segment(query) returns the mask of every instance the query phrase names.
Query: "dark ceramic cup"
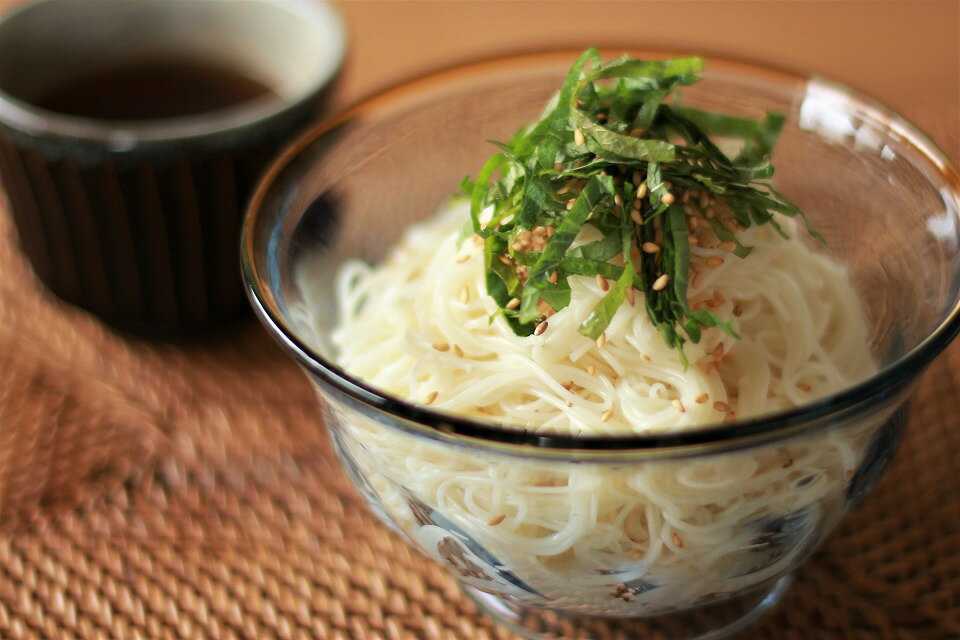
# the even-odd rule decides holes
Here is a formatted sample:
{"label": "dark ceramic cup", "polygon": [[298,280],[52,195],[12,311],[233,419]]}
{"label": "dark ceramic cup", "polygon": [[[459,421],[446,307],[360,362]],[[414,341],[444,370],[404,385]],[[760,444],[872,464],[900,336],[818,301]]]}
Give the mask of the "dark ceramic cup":
{"label": "dark ceramic cup", "polygon": [[[241,210],[260,172],[275,151],[318,112],[341,65],[346,41],[341,21],[328,4],[306,0],[246,0],[237,3],[212,0],[99,0],[95,2],[40,0],[6,16],[0,26],[0,176],[22,249],[40,280],[61,298],[88,310],[115,327],[140,334],[179,335],[232,320],[246,309],[236,265]],[[157,61],[226,70],[265,89],[237,102],[190,114],[131,115],[120,110],[103,116],[49,105],[49,96],[79,78],[107,77],[117,69],[134,69]],[[171,88],[162,84],[146,88],[148,102],[163,100]],[[110,109],[117,87],[107,84],[103,100],[94,100],[95,109]]]}

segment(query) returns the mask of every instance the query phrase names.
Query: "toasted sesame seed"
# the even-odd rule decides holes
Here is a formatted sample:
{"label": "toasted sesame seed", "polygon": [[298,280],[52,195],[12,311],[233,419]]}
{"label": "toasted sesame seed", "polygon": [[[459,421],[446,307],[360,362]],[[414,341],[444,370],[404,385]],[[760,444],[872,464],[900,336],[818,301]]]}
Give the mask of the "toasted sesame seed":
{"label": "toasted sesame seed", "polygon": [[623,205],[623,198],[621,194],[617,192],[614,197],[614,201],[616,205],[621,206]]}
{"label": "toasted sesame seed", "polygon": [[695,398],[695,402],[698,404],[703,404],[707,402],[709,398],[709,394],[707,393],[701,393]]}
{"label": "toasted sesame seed", "polygon": [[567,407],[569,408],[573,407],[573,402],[571,401],[567,401],[566,404]]}
{"label": "toasted sesame seed", "polygon": [[787,459],[781,466],[781,468],[787,468],[791,467],[794,463],[794,459]]}
{"label": "toasted sesame seed", "polygon": [[675,196],[671,193],[668,192],[663,195],[661,199],[663,203],[668,205],[672,204],[675,200]]}
{"label": "toasted sesame seed", "polygon": [[675,545],[679,548],[683,548],[684,544],[682,540],[677,532],[673,532],[672,536],[672,540]]}
{"label": "toasted sesame seed", "polygon": [[563,167],[562,163],[554,163],[553,169],[558,171],[562,169]]}
{"label": "toasted sesame seed", "polygon": [[589,364],[587,367],[586,372],[591,376],[595,374],[596,372],[596,366],[593,364]]}
{"label": "toasted sesame seed", "polygon": [[596,118],[598,121],[602,121],[607,119],[607,114],[602,112],[600,112],[596,114]]}
{"label": "toasted sesame seed", "polygon": [[574,138],[576,145],[580,146],[585,143],[585,137],[581,128],[577,128],[574,133]]}
{"label": "toasted sesame seed", "polygon": [[606,336],[605,332],[600,334],[596,340],[596,344],[598,348],[603,348],[606,343]]}
{"label": "toasted sesame seed", "polygon": [[606,422],[610,420],[613,416],[614,414],[614,410],[612,409],[608,409],[608,410],[604,412],[601,416],[601,420],[602,422]]}
{"label": "toasted sesame seed", "polygon": [[504,255],[500,255],[499,260],[504,264],[508,266],[513,266],[513,262],[512,261],[508,256]]}
{"label": "toasted sesame seed", "polygon": [[641,199],[645,197],[648,193],[648,187],[646,183],[647,182],[643,182],[638,185],[636,196],[637,199]]}
{"label": "toasted sesame seed", "polygon": [[692,234],[688,236],[688,243],[692,246],[699,246],[700,244],[699,238],[696,236]]}
{"label": "toasted sesame seed", "polygon": [[655,254],[660,251],[660,247],[656,244],[648,241],[643,243],[641,247],[644,253],[651,254]]}
{"label": "toasted sesame seed", "polygon": [[671,403],[673,407],[677,409],[679,412],[683,413],[685,412],[685,408],[681,401],[678,399],[674,399]]}
{"label": "toasted sesame seed", "polygon": [[696,231],[698,227],[699,223],[696,217],[691,216],[687,218],[687,227],[689,232],[692,233]]}
{"label": "toasted sesame seed", "polygon": [[715,268],[720,266],[724,264],[724,259],[717,257],[709,257],[706,261],[706,266],[711,268]]}
{"label": "toasted sesame seed", "polygon": [[519,298],[512,298],[505,306],[506,309],[511,310],[519,307],[521,302]]}
{"label": "toasted sesame seed", "polygon": [[731,422],[735,420],[736,419],[736,415],[734,411],[728,411],[724,416],[723,421],[726,422]]}
{"label": "toasted sesame seed", "polygon": [[740,317],[742,314],[742,310],[739,304],[735,304],[733,308],[732,312],[735,317]]}
{"label": "toasted sesame seed", "polygon": [[561,384],[561,385],[565,390],[570,391],[573,387],[575,383],[572,381],[568,381]]}
{"label": "toasted sesame seed", "polygon": [[559,276],[559,275],[557,271],[553,271],[548,278],[548,281],[552,284],[556,284],[558,280]]}
{"label": "toasted sesame seed", "polygon": [[456,263],[461,264],[469,260],[471,256],[469,255],[471,254],[463,254],[456,259]]}
{"label": "toasted sesame seed", "polygon": [[797,382],[796,387],[802,391],[807,392],[813,391],[812,390],[812,386],[806,383],[802,382]]}
{"label": "toasted sesame seed", "polygon": [[438,398],[439,392],[435,390],[429,393],[424,400],[425,404],[431,404]]}
{"label": "toasted sesame seed", "polygon": [[718,370],[717,363],[711,359],[704,367],[706,375],[709,375],[714,372]]}
{"label": "toasted sesame seed", "polygon": [[640,358],[643,362],[647,363],[651,363],[652,359],[649,355],[645,354],[641,354]]}
{"label": "toasted sesame seed", "polygon": [[572,210],[573,207],[575,202],[575,199],[570,199],[566,204],[566,210]]}
{"label": "toasted sesame seed", "polygon": [[596,277],[596,281],[601,291],[609,291],[609,284],[606,278],[604,278],[601,274],[597,273],[595,277]]}
{"label": "toasted sesame seed", "polygon": [[714,410],[722,413],[726,413],[732,410],[731,409],[730,405],[725,402],[721,401],[716,401],[713,405]]}
{"label": "toasted sesame seed", "polygon": [[701,284],[703,277],[703,271],[697,271],[692,279],[691,284],[693,288],[699,288]]}
{"label": "toasted sesame seed", "polygon": [[455,344],[454,344],[452,348],[455,356],[461,358],[465,355],[462,349],[459,345]]}
{"label": "toasted sesame seed", "polygon": [[638,209],[632,209],[630,213],[630,217],[633,222],[639,225],[643,224],[642,218]]}
{"label": "toasted sesame seed", "polygon": [[655,291],[660,291],[666,288],[670,278],[668,274],[661,274],[656,280],[653,284],[652,289]]}
{"label": "toasted sesame seed", "polygon": [[534,332],[534,336],[538,336],[544,333],[548,327],[548,323],[545,319],[537,325]]}
{"label": "toasted sesame seed", "polygon": [[469,302],[470,297],[470,293],[468,288],[465,286],[460,289],[459,295],[459,299],[461,303],[465,304]]}
{"label": "toasted sesame seed", "polygon": [[722,304],[722,302],[715,299],[711,299],[704,302],[705,306],[710,309],[715,309],[719,308]]}
{"label": "toasted sesame seed", "polygon": [[504,514],[500,514],[491,518],[487,523],[490,526],[494,526],[498,525],[504,521],[507,515]]}
{"label": "toasted sesame seed", "polygon": [[736,245],[734,242],[726,241],[718,244],[717,247],[719,249],[732,252],[736,249]]}
{"label": "toasted sesame seed", "polygon": [[433,349],[441,352],[445,352],[450,349],[450,345],[445,342],[439,342],[432,345]]}
{"label": "toasted sesame seed", "polygon": [[628,302],[633,307],[635,300],[635,292],[634,287],[630,286],[625,289],[625,295]]}

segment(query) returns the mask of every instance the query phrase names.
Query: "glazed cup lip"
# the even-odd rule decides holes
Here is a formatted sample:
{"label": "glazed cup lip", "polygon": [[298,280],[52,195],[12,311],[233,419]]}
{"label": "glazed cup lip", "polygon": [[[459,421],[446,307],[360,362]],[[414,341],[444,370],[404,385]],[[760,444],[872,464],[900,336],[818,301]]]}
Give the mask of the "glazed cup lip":
{"label": "glazed cup lip", "polygon": [[[191,139],[204,139],[242,131],[257,129],[313,101],[330,86],[342,67],[347,45],[346,29],[340,16],[333,6],[324,0],[246,0],[248,7],[261,7],[300,21],[318,36],[310,41],[318,60],[311,77],[288,95],[270,95],[218,110],[186,116],[135,121],[90,119],[56,112],[38,107],[0,87],[0,124],[20,133],[36,138],[61,139],[114,152],[129,152],[143,146],[167,146],[171,143],[180,144]],[[140,0],[123,5],[130,10],[172,12],[188,10],[191,5],[218,11],[231,11],[243,6],[239,3],[198,0]],[[15,21],[28,18],[31,12],[56,10],[58,5],[75,7],[84,3],[75,3],[68,0],[35,0],[4,15],[0,21],[0,36]]]}
{"label": "glazed cup lip", "polygon": [[[441,70],[401,82],[360,101],[333,118],[300,135],[278,156],[262,177],[248,205],[241,234],[241,264],[246,293],[256,313],[269,332],[308,373],[362,405],[396,418],[396,427],[431,439],[468,445],[511,450],[523,444],[523,455],[567,456],[571,453],[673,455],[677,450],[692,453],[741,447],[792,436],[826,425],[830,416],[842,417],[859,410],[877,396],[916,377],[960,332],[960,300],[956,301],[942,321],[913,349],[865,380],[805,405],[727,424],[713,423],[682,432],[650,435],[578,436],[527,433],[520,428],[443,412],[391,395],[353,376],[315,351],[285,318],[263,275],[270,266],[257,263],[254,241],[267,196],[302,152],[326,133],[350,121],[378,112],[392,104],[460,80],[517,69],[526,64],[570,61],[579,56],[580,50],[557,50],[489,58]],[[815,83],[856,106],[859,112],[886,124],[910,147],[923,157],[948,187],[953,216],[960,227],[960,173],[946,154],[913,124],[875,100],[839,83],[814,76],[808,77],[755,64],[716,56],[704,56],[710,71],[754,76],[787,88]],[[675,51],[628,51],[633,56],[657,58],[676,56]],[[603,55],[622,51],[600,50]]]}

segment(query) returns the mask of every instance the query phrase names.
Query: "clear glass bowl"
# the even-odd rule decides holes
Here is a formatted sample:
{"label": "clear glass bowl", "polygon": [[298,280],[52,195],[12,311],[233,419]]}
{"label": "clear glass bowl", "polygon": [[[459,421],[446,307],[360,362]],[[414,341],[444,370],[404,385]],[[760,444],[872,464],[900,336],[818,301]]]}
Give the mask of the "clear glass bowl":
{"label": "clear glass bowl", "polygon": [[[577,52],[556,52],[482,62],[402,84],[364,102],[300,138],[272,167],[253,198],[243,230],[243,271],[250,298],[263,323],[313,379],[322,400],[323,418],[349,475],[382,520],[453,573],[484,610],[529,638],[720,638],[743,627],[777,601],[794,571],[877,480],[898,447],[906,420],[909,393],[919,374],[960,330],[960,228],[957,171],[935,145],[903,119],[873,101],[833,83],[722,60],[709,60],[705,80],[684,90],[685,105],[756,117],[771,110],[789,115],[775,154],[777,187],[809,213],[813,225],[830,240],[829,252],[846,265],[866,308],[879,373],[860,384],[791,411],[664,436],[589,438],[538,435],[448,415],[382,392],[340,370],[324,340],[334,320],[333,270],[347,258],[377,262],[411,222],[433,216],[466,174],[474,174],[493,150],[487,139],[506,140],[518,126],[538,116]],[[298,279],[305,274],[328,293],[317,324],[304,323]],[[517,509],[533,500],[543,516],[533,524]],[[760,488],[750,484],[762,468],[766,481]],[[505,514],[501,522],[485,517],[493,508]],[[474,491],[491,478],[498,490]]]}

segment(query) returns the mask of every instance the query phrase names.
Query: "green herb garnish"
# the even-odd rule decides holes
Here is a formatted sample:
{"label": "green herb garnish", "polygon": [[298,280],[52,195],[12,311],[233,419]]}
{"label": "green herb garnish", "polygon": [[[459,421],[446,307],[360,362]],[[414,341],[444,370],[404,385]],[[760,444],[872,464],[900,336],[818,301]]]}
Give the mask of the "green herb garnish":
{"label": "green herb garnish", "polygon": [[[645,294],[646,312],[669,346],[682,350],[684,340],[699,341],[703,327],[719,327],[736,338],[734,326],[707,308],[692,308],[688,301],[691,256],[690,245],[696,227],[712,231],[712,240],[742,259],[751,252],[735,234],[755,224],[773,223],[775,214],[794,216],[802,212],[767,183],[774,173],[769,155],[785,118],[773,113],[758,121],[666,104],[677,88],[696,82],[704,61],[696,57],[651,62],[622,57],[603,64],[594,48],[586,50],[574,64],[544,116],[535,124],[518,132],[509,143],[493,143],[501,150],[489,159],[473,182],[466,178],[460,188],[471,199],[471,228],[484,242],[487,291],[518,336],[543,332],[546,317],[570,304],[569,275],[600,277],[606,294],[580,326],[580,333],[595,339],[602,334],[623,302],[633,303],[635,289]],[[739,154],[731,159],[711,140],[710,135],[742,140]],[[599,240],[571,249],[572,242],[588,224],[599,232]],[[491,218],[481,220],[481,212],[492,206]]]}

